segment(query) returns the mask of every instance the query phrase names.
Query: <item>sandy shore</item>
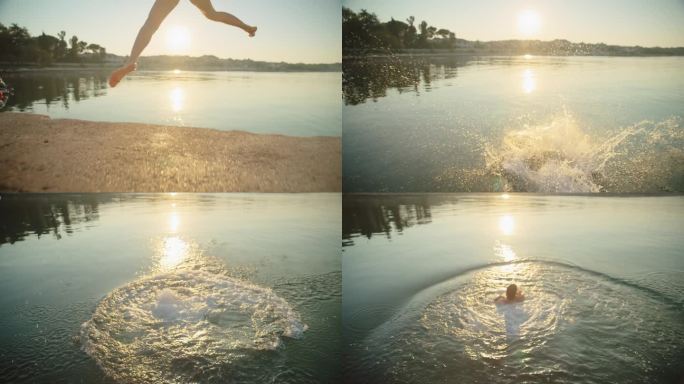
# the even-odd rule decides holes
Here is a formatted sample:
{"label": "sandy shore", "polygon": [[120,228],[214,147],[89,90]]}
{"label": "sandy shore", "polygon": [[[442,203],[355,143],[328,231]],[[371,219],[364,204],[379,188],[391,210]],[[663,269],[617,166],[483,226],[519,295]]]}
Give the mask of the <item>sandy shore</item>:
{"label": "sandy shore", "polygon": [[221,131],[201,128],[173,127],[132,123],[114,123],[59,119],[51,119],[47,116],[17,113],[0,113],[0,191],[53,192],[336,192],[341,191],[341,139],[337,137],[297,137],[256,134],[238,131]]}

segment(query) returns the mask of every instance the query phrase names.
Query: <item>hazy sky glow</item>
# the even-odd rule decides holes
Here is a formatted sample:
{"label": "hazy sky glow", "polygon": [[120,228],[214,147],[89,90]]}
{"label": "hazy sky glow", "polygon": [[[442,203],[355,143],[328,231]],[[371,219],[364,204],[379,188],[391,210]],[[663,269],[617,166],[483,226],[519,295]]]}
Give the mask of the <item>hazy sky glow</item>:
{"label": "hazy sky glow", "polygon": [[[234,14],[247,23],[259,26],[258,36],[250,40],[242,30],[207,20],[188,0],[181,0],[180,4],[168,17],[143,55],[184,54],[195,56],[212,55],[224,58],[313,63],[341,62],[341,8],[339,0],[213,0],[214,8]],[[27,27],[32,35],[44,32],[55,35],[61,30],[65,30],[68,38],[75,34],[83,40],[105,46],[109,52],[121,55],[128,54],[139,29],[146,19],[154,0],[0,0],[0,22],[6,25],[14,23]],[[171,34],[182,40],[177,44],[172,44],[168,41]]]}
{"label": "hazy sky glow", "polygon": [[[465,1],[449,0],[343,0],[343,5],[356,11],[363,9],[376,13],[383,22],[393,18],[404,21],[408,16],[415,15],[417,23],[423,20],[438,28],[446,28],[455,32],[458,37],[470,40],[496,40],[529,38],[542,40],[565,39],[575,42],[579,42],[650,46],[684,46],[684,0],[471,0]],[[527,19],[527,26],[523,28],[520,24],[521,14],[525,11],[533,12],[521,16]],[[533,13],[539,15],[538,24],[534,19]]]}

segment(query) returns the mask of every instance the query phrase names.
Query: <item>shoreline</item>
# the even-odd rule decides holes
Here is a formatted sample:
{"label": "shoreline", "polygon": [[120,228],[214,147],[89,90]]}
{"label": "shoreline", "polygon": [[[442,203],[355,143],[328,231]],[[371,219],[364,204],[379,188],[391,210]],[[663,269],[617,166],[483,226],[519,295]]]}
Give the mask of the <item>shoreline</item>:
{"label": "shoreline", "polygon": [[273,134],[257,134],[240,131],[222,131],[204,128],[180,127],[134,123],[117,123],[64,119],[53,119],[44,115],[4,112],[0,114],[0,191],[5,192],[246,192],[341,192],[341,137],[298,137]]}
{"label": "shoreline", "polygon": [[547,57],[570,58],[585,57],[590,58],[594,57],[609,58],[663,58],[684,57],[684,55],[583,55],[577,54],[573,55],[569,54],[543,54],[511,52],[472,52],[460,51],[438,50],[412,50],[410,51],[382,52],[352,53],[343,54],[342,61],[348,60],[372,58],[399,57],[432,57],[436,56],[453,57],[522,57],[526,56],[535,57]]}
{"label": "shoreline", "polygon": [[[210,67],[199,67],[191,69],[173,68],[160,68],[153,67],[149,68],[140,68],[134,72],[169,72],[179,70],[183,72],[225,72],[248,73],[341,73],[342,69],[328,70],[269,70],[247,69],[226,69]],[[31,73],[42,72],[46,73],[61,72],[100,72],[108,74],[119,67],[114,66],[100,67],[29,67],[23,66],[21,67],[0,67],[0,73],[10,73],[14,74],[21,73]]]}

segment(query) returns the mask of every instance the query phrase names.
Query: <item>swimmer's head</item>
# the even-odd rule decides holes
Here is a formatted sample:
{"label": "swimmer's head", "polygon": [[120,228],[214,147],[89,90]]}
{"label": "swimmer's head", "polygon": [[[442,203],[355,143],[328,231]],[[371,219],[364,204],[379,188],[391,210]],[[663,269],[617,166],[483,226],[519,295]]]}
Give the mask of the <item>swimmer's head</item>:
{"label": "swimmer's head", "polygon": [[517,290],[517,286],[514,284],[512,284],[508,286],[506,292],[506,296],[507,300],[514,300],[516,296]]}

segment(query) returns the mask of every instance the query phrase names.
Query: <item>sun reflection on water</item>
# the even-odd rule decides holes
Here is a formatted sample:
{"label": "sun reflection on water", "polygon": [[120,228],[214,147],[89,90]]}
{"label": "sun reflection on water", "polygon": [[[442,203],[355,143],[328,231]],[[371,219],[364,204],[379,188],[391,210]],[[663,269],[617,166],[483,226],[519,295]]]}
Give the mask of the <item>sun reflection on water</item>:
{"label": "sun reflection on water", "polygon": [[172,90],[169,96],[171,103],[171,108],[173,112],[178,112],[182,111],[184,107],[185,95],[184,91],[181,87],[177,87]]}
{"label": "sun reflection on water", "polygon": [[170,217],[169,220],[169,228],[171,233],[175,233],[177,232],[180,225],[180,219],[179,215],[175,212],[172,212]]}
{"label": "sun reflection on water", "polygon": [[494,251],[496,256],[502,261],[507,262],[513,261],[517,259],[517,255],[509,245],[502,243],[497,241],[494,247]]}
{"label": "sun reflection on water", "polygon": [[163,238],[161,248],[161,255],[159,263],[161,268],[165,270],[176,267],[186,259],[188,252],[188,244],[179,237],[175,236]]}
{"label": "sun reflection on water", "polygon": [[525,94],[529,94],[536,90],[537,87],[536,76],[532,69],[528,68],[523,71],[522,78],[523,80],[522,85],[522,89]]}
{"label": "sun reflection on water", "polygon": [[515,227],[515,223],[514,218],[510,215],[504,215],[499,218],[499,228],[501,232],[504,236],[509,236],[513,234],[514,232]]}

